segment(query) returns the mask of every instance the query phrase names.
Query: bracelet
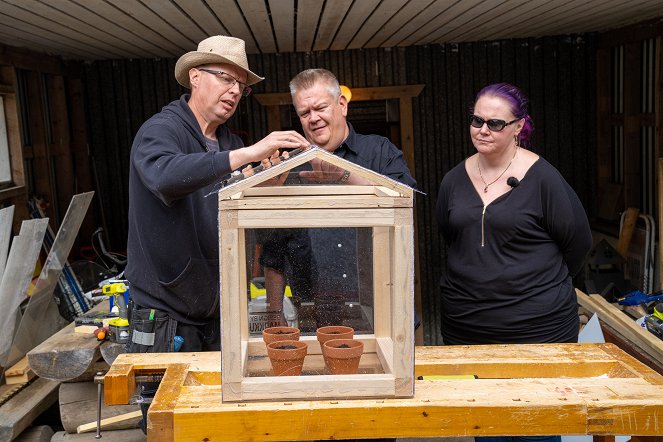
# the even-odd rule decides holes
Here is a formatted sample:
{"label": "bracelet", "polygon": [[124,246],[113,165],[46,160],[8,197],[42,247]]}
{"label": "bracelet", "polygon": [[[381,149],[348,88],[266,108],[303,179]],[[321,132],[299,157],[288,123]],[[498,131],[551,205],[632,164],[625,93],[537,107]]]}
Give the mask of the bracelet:
{"label": "bracelet", "polygon": [[339,179],[337,182],[339,184],[343,184],[347,182],[351,173],[350,171],[345,170],[343,174]]}

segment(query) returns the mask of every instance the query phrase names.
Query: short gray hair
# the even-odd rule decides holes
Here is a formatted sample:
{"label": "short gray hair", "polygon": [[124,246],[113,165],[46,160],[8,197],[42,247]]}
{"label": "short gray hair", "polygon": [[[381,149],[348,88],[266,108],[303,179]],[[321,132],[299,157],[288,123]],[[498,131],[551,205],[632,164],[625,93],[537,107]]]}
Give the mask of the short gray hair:
{"label": "short gray hair", "polygon": [[293,99],[296,93],[300,90],[304,90],[312,88],[317,82],[323,82],[327,87],[328,93],[337,100],[341,94],[340,86],[338,80],[332,72],[326,69],[317,68],[315,69],[308,69],[303,71],[298,74],[290,81],[289,86],[290,92]]}

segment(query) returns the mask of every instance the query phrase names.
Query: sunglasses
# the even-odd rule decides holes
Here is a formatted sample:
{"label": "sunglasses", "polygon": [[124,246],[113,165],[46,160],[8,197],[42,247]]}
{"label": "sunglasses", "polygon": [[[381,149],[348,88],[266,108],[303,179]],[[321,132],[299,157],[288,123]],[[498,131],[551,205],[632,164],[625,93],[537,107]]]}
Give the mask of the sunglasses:
{"label": "sunglasses", "polygon": [[472,114],[470,117],[470,126],[477,128],[482,128],[485,123],[490,131],[497,132],[502,131],[505,127],[514,123],[520,120],[521,118],[515,119],[509,122],[499,119],[491,119],[485,120],[482,118]]}

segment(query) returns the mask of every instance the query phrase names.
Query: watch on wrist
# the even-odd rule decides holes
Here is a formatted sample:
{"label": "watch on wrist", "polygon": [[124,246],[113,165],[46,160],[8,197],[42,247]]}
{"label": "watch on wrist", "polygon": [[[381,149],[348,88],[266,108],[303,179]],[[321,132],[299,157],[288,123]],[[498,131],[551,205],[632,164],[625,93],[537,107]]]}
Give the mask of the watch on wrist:
{"label": "watch on wrist", "polygon": [[343,174],[339,179],[337,182],[339,184],[343,184],[347,182],[351,173],[350,171],[345,170]]}

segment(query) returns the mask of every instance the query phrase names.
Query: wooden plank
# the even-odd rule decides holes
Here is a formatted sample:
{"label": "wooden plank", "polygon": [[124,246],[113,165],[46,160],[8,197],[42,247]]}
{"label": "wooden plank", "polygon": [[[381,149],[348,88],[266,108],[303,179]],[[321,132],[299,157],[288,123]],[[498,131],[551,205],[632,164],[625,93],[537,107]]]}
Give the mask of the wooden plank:
{"label": "wooden plank", "polygon": [[[498,0],[484,1],[472,4],[468,2],[465,4],[470,7],[472,13],[462,14],[452,21],[446,23],[437,30],[427,36],[427,40],[436,43],[461,41],[458,36],[471,29],[483,29],[483,26],[492,26],[486,23],[496,14],[500,14],[512,8],[517,9],[523,0],[513,1],[506,4],[502,1]],[[470,41],[475,40],[471,37]]]}
{"label": "wooden plank", "polygon": [[37,379],[31,384],[22,390],[8,401],[2,405],[0,415],[0,440],[7,441],[11,440],[18,436],[21,432],[31,425],[35,419],[57,401],[57,395],[60,382],[43,379]]}
{"label": "wooden plank", "polygon": [[411,0],[406,3],[399,11],[390,18],[388,22],[383,25],[379,29],[364,45],[365,48],[386,47],[396,46],[396,44],[384,44],[392,36],[418,16],[426,13],[427,9],[435,0]]}
{"label": "wooden plank", "polygon": [[[386,207],[412,207],[412,200],[408,198],[399,197],[378,197],[374,195],[352,195],[345,193],[345,196],[341,199],[330,201],[329,196],[320,195],[314,196],[291,196],[283,201],[282,209],[349,209],[353,208],[360,209]],[[264,210],[272,204],[274,195],[270,197],[249,197],[244,193],[245,198],[238,200],[228,200],[224,201],[222,206],[224,210]],[[274,189],[287,189],[287,187],[278,187]]]}
{"label": "wooden plank", "polygon": [[269,6],[278,48],[278,52],[294,52],[295,48],[294,38],[295,22],[294,11],[295,13],[294,0],[269,0]]}
{"label": "wooden plank", "polygon": [[238,0],[237,2],[242,11],[242,13],[256,39],[259,51],[265,53],[272,53],[276,52],[276,45],[272,31],[272,27],[264,0]]}
{"label": "wooden plank", "polygon": [[177,403],[178,398],[182,389],[188,373],[187,364],[174,364],[169,366],[167,371],[166,371],[148,412],[148,420],[147,425],[149,442],[157,442],[175,440],[183,440],[174,438],[173,411]]}
{"label": "wooden plank", "polygon": [[408,223],[408,219],[402,217],[397,209],[309,209],[295,210],[289,209],[287,210],[270,210],[270,218],[266,219],[263,212],[251,210],[238,212],[234,218],[224,216],[220,224],[222,228],[285,228],[306,225],[306,227],[386,227]]}
{"label": "wooden plank", "polygon": [[14,205],[0,209],[0,281],[2,281],[8,255],[13,223]]}
{"label": "wooden plank", "polygon": [[[131,412],[107,418],[101,420],[99,426],[100,430],[110,430],[125,429],[127,426],[132,427],[137,427],[142,418],[142,412],[139,410]],[[79,433],[85,433],[94,431],[98,428],[96,420],[86,424],[78,425],[76,432]]]}
{"label": "wooden plank", "polygon": [[155,0],[144,2],[159,18],[167,23],[171,26],[176,23],[177,31],[181,33],[190,39],[197,43],[208,37],[193,19],[186,14],[172,2],[166,2]]}
{"label": "wooden plank", "polygon": [[189,37],[184,33],[180,31],[169,23],[154,10],[139,0],[114,0],[113,5],[119,9],[125,11],[131,11],[131,16],[139,23],[143,24],[149,34],[156,33],[179,48],[179,52],[186,51],[195,50],[198,42]]}
{"label": "wooden plank", "polygon": [[580,305],[593,313],[597,313],[600,320],[611,326],[634,344],[647,353],[658,360],[663,360],[663,342],[650,332],[636,324],[631,318],[627,316],[613,305],[609,303],[600,295],[588,295],[577,289],[576,290],[577,298]]}
{"label": "wooden plank", "polygon": [[[356,88],[352,88],[352,101],[369,101],[393,99],[410,98],[418,96],[424,88],[425,84],[408,85]],[[285,105],[292,105],[292,99],[290,93],[287,92],[283,93],[271,93],[255,94],[254,96],[258,102],[264,106]]]}
{"label": "wooden plank", "polygon": [[16,440],[16,442],[50,442],[52,437],[54,433],[53,429],[47,425],[40,425],[31,427],[22,432]]}
{"label": "wooden plank", "polygon": [[[75,333],[75,323],[72,322],[28,352],[27,356],[29,366],[40,377],[54,380],[65,381],[72,380],[84,375],[96,362],[100,357],[99,348],[100,343],[93,335]],[[107,304],[101,303],[90,310],[90,312],[99,312],[108,310]]]}
{"label": "wooden plank", "polygon": [[339,50],[340,51],[345,50],[351,40],[361,28],[365,21],[372,13],[380,2],[379,0],[364,0],[360,2],[353,2],[353,3],[345,17],[333,41],[329,47],[329,50],[335,51]]}
{"label": "wooden plank", "polygon": [[93,335],[74,334],[74,324],[72,323],[55,334],[27,353],[30,366],[39,377],[52,380],[67,381],[82,375],[100,356],[99,347],[100,343]]}
{"label": "wooden plank", "polygon": [[0,303],[3,307],[0,311],[0,330],[7,334],[7,338],[0,340],[0,365],[14,362],[7,360],[16,328],[16,320],[18,307],[26,299],[28,287],[34,270],[49,219],[23,221],[19,235],[14,237],[2,281],[0,283]]}
{"label": "wooden plank", "polygon": [[349,49],[362,48],[365,44],[375,32],[375,30],[382,28],[403,6],[403,2],[399,0],[383,0],[365,21],[363,25],[356,34],[348,46]]}
{"label": "wooden plank", "polygon": [[[85,5],[96,12],[90,15],[89,20],[94,20],[88,22],[100,28],[122,29],[121,34],[132,42],[136,40],[143,40],[143,43],[155,57],[173,57],[181,55],[182,48],[166,37],[147,25],[155,22],[143,22],[137,16],[137,9],[132,9],[130,14],[118,14],[115,6],[118,2],[111,4],[102,0],[88,0]],[[112,17],[111,21],[95,19],[94,16],[105,18],[106,17]]]}
{"label": "wooden plank", "polygon": [[[206,35],[201,38],[201,40],[208,36],[219,35],[230,35],[228,31],[215,14],[210,14],[206,1],[200,0],[175,0],[176,5],[187,15],[188,15],[195,24],[196,25],[201,28]],[[190,36],[192,34],[186,34]]]}
{"label": "wooden plank", "polygon": [[628,207],[626,211],[623,224],[620,232],[616,250],[617,250],[622,257],[626,258],[635,226],[639,216],[639,209],[634,207]]}
{"label": "wooden plank", "polygon": [[28,365],[27,357],[25,357],[5,371],[6,384],[10,385],[17,384],[26,383],[32,380],[36,376],[34,372],[32,371]]}
{"label": "wooden plank", "polygon": [[[259,53],[260,51],[250,30],[245,21],[241,11],[234,0],[205,0],[210,8],[220,20],[231,36],[239,38],[245,41],[246,49],[247,53]],[[252,65],[252,69],[256,68]]]}
{"label": "wooden plank", "polygon": [[104,51],[119,58],[140,58],[140,52],[133,49],[129,46],[123,44],[110,34],[100,35],[99,30],[74,16],[66,14],[58,9],[39,1],[33,0],[6,0],[2,10],[11,9],[11,14],[21,21],[38,25],[46,30],[51,30],[55,27],[59,31],[55,34],[48,32],[56,39],[58,35],[62,35],[71,41],[84,43],[91,48]]}
{"label": "wooden plank", "polygon": [[[82,432],[79,428],[89,422],[93,422],[96,429],[97,406],[98,402],[98,385],[93,382],[89,382],[61,383],[59,390],[59,405],[60,417],[64,430],[70,433]],[[102,421],[115,418],[118,416],[126,416],[127,413],[140,413],[140,409],[139,405],[124,405],[108,406],[102,403],[101,412]],[[137,421],[129,419],[118,419],[105,423],[105,429],[111,430],[137,428]]]}
{"label": "wooden plank", "polygon": [[242,338],[242,320],[241,304],[246,304],[245,295],[246,291],[242,289],[242,271],[241,267],[245,265],[245,260],[238,260],[237,255],[238,251],[245,248],[245,244],[240,241],[240,234],[237,228],[221,228],[219,241],[220,245],[221,293],[221,317],[222,324],[227,324],[228,328],[222,331],[222,347],[226,355],[222,362],[222,370],[223,376],[229,386],[224,392],[224,400],[237,400],[241,399],[242,392],[229,387],[241,382],[243,375],[242,368],[244,364],[244,357],[241,346]]}
{"label": "wooden plank", "polygon": [[315,35],[317,31],[317,26],[322,8],[323,3],[318,0],[299,0],[296,19],[296,33],[297,37],[296,46],[296,51],[307,52],[312,50]]}
{"label": "wooden plank", "polygon": [[[32,45],[31,50],[45,50],[49,53],[56,53],[74,58],[103,58],[104,49],[87,44],[83,48],[78,42],[85,39],[76,40],[74,35],[69,34],[43,32],[53,25],[33,15],[26,16],[21,10],[17,16],[15,6],[3,4],[3,12],[7,11],[3,16],[3,25],[12,27],[10,31],[2,32],[0,26],[0,34],[9,40],[18,39]],[[61,67],[47,66],[51,63],[46,63],[46,69],[50,71],[62,71]],[[28,66],[34,69],[34,62],[18,63],[17,66]],[[23,21],[27,17],[29,21]]]}
{"label": "wooden plank", "polygon": [[390,301],[393,289],[393,270],[390,264],[390,256],[392,256],[392,241],[391,234],[392,228],[388,227],[373,227],[373,307],[374,311],[372,325],[374,329],[374,333],[376,337],[384,337],[391,336],[391,324],[390,319],[392,311],[392,305]]}
{"label": "wooden plank", "polygon": [[[131,429],[129,430],[121,430],[102,432],[102,438],[103,442],[143,442],[147,439],[141,429]],[[97,442],[100,440],[96,438],[96,433],[71,434],[66,432],[56,432],[50,442]]]}
{"label": "wooden plank", "polygon": [[318,51],[328,50],[334,37],[337,33],[340,26],[350,6],[354,2],[351,0],[338,0],[332,3],[330,2],[326,4],[322,13],[314,43],[313,50]]}
{"label": "wooden plank", "polygon": [[[178,51],[172,52],[166,51],[154,42],[154,37],[163,44],[163,38],[148,29],[142,29],[146,34],[134,32],[135,26],[144,27],[132,18],[130,14],[118,14],[116,8],[99,0],[92,0],[80,5],[73,1],[69,1],[66,6],[67,14],[81,21],[103,35],[104,40],[112,42],[123,48],[130,47],[141,51],[139,58],[166,57],[178,55]],[[77,27],[82,32],[88,29]]]}
{"label": "wooden plank", "polygon": [[414,367],[414,234],[411,211],[406,212],[410,217],[410,224],[394,226],[394,237],[391,270],[394,286],[392,290],[391,302],[394,307],[391,314],[392,328],[391,338],[394,355],[392,366],[393,373],[396,379],[396,397],[411,397],[414,393],[413,373]]}

